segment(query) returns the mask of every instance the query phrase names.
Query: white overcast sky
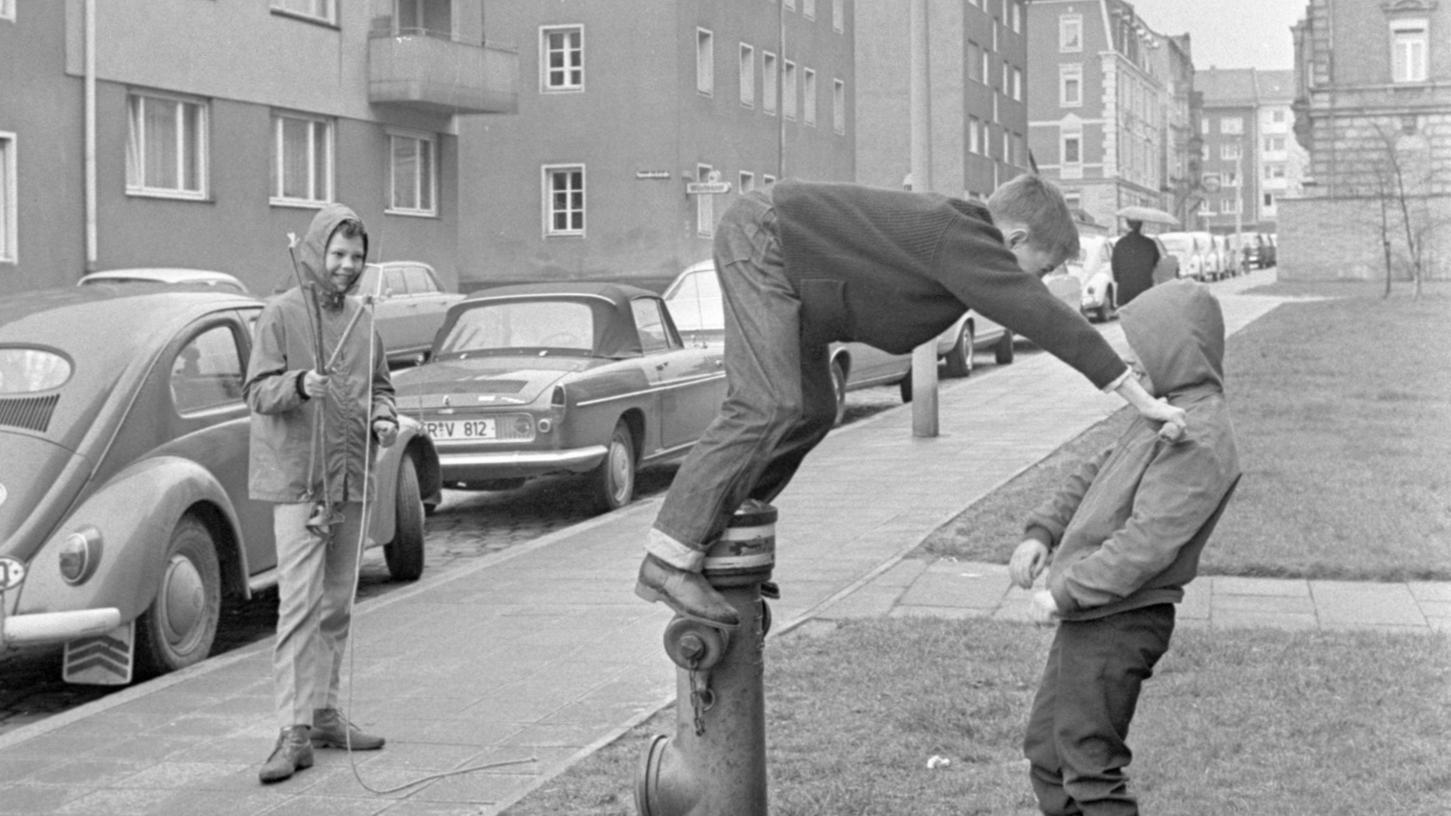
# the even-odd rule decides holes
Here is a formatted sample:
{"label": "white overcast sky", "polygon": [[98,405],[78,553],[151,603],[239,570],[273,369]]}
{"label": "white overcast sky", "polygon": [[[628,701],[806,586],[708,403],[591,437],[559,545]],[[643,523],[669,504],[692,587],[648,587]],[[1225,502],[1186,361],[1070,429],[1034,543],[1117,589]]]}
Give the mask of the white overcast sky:
{"label": "white overcast sky", "polygon": [[1293,41],[1290,28],[1303,17],[1307,3],[1303,0],[1130,0],[1139,15],[1155,31],[1165,35],[1191,34],[1193,63],[1196,70],[1212,68],[1255,68],[1269,70],[1293,70]]}

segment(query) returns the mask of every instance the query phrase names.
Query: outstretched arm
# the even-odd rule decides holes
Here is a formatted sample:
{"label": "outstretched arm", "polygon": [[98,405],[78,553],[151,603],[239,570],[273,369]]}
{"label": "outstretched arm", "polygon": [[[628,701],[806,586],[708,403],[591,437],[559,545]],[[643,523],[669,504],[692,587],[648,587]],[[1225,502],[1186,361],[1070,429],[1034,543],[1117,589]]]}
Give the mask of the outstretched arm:
{"label": "outstretched arm", "polygon": [[1171,405],[1165,400],[1153,398],[1133,376],[1127,376],[1112,390],[1148,419],[1163,423],[1159,430],[1159,435],[1169,441],[1176,441],[1182,436],[1187,426],[1185,410]]}

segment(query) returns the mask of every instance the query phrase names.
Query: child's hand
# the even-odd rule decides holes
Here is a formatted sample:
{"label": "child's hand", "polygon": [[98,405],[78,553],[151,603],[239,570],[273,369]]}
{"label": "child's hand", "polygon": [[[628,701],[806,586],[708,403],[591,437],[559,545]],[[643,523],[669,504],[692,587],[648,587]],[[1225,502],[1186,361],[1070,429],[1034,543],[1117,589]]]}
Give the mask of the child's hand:
{"label": "child's hand", "polygon": [[1018,545],[1011,557],[1009,565],[1009,574],[1011,582],[1022,589],[1030,589],[1037,577],[1045,567],[1048,554],[1048,547],[1036,538],[1026,538]]}
{"label": "child's hand", "polygon": [[1030,618],[1035,625],[1042,626],[1049,626],[1057,623],[1060,618],[1060,613],[1052,594],[1047,590],[1040,590],[1033,595],[1030,611]]}

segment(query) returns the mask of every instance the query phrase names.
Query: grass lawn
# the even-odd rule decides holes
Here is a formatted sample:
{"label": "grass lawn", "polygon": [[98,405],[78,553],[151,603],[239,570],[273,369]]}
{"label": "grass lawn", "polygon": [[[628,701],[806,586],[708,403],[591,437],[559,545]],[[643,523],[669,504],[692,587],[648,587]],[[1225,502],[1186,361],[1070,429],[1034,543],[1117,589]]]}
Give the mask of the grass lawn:
{"label": "grass lawn", "polygon": [[[1219,814],[1427,816],[1446,813],[1451,790],[1447,734],[1451,732],[1451,643],[1443,636],[1182,629],[1144,690],[1129,742],[1136,755],[1129,774],[1144,811],[1161,816]],[[1036,813],[1018,746],[1052,631],[1005,622],[890,619],[812,624],[768,641],[766,659],[769,786],[772,816],[1003,816]],[[674,733],[672,708],[623,736],[504,812],[507,816],[634,815],[633,787],[641,752],[653,733]],[[933,755],[947,757],[951,764],[928,770]]]}
{"label": "grass lawn", "polygon": [[[1204,574],[1379,580],[1451,580],[1451,378],[1451,286],[1432,284],[1420,301],[1411,300],[1407,283],[1383,301],[1377,284],[1276,284],[1253,293],[1333,299],[1287,302],[1228,339],[1226,377],[1245,476],[1203,556],[1201,570]],[[1021,537],[1024,512],[1047,497],[1082,458],[1112,443],[1131,418],[1125,408],[970,508],[928,538],[917,555],[1005,563]]]}

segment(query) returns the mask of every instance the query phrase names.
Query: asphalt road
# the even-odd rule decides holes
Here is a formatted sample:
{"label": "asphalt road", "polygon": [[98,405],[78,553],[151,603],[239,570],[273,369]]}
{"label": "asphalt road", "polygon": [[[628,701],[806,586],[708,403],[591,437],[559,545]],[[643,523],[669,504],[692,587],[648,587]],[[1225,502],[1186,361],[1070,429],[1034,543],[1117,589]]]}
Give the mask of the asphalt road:
{"label": "asphalt road", "polygon": [[[473,492],[445,491],[444,501],[426,521],[426,569],[429,575],[437,575],[462,566],[482,556],[501,551],[584,520],[594,515],[582,480],[554,477],[531,481],[518,490],[503,492]],[[61,648],[16,651],[0,657],[0,734],[38,721],[115,692],[124,687],[71,685],[61,682]],[[276,624],[277,596],[275,588],[255,595],[252,599],[224,606],[213,655],[219,655],[272,636]],[[891,385],[850,392],[844,422],[853,422],[900,404],[899,386]],[[379,549],[366,554],[360,573],[358,598],[360,603],[409,585],[391,582]],[[675,465],[644,469],[637,478],[637,501],[657,495],[667,488],[676,469]],[[993,366],[980,369],[985,375]]]}

